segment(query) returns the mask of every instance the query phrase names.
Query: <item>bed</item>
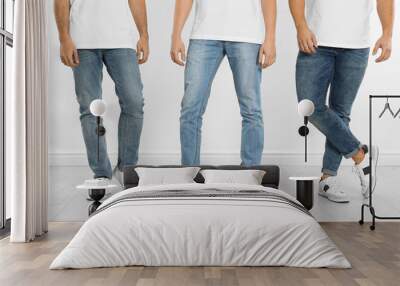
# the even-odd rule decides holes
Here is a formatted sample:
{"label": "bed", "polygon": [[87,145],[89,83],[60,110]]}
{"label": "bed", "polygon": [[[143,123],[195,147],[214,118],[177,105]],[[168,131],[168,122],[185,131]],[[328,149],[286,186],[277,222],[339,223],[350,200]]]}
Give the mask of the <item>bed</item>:
{"label": "bed", "polygon": [[[327,235],[310,213],[294,198],[279,189],[279,168],[275,166],[262,166],[252,167],[266,171],[261,185],[227,184],[205,184],[201,174],[196,176],[195,183],[146,186],[138,186],[139,178],[133,165],[124,171],[125,190],[107,199],[84,224],[74,238],[50,265],[50,269],[76,269],[101,267],[144,266],[282,266],[316,268],[324,267],[335,268],[351,268],[350,263]],[[238,166],[202,166],[201,169],[246,169]]]}

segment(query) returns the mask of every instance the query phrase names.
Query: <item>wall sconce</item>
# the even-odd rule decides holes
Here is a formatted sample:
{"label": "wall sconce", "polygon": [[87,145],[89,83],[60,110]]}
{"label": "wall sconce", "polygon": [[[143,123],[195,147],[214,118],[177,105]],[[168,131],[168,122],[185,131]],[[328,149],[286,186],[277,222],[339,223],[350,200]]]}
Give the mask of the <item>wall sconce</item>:
{"label": "wall sconce", "polygon": [[309,161],[308,160],[308,145],[307,138],[310,131],[309,132],[308,124],[309,120],[307,119],[314,113],[315,109],[315,105],[314,104],[311,100],[305,99],[298,104],[298,112],[303,118],[304,116],[304,125],[300,127],[298,131],[300,135],[301,136],[305,138],[305,162]]}
{"label": "wall sconce", "polygon": [[97,158],[99,162],[99,153],[100,153],[99,149],[100,141],[100,137],[104,136],[106,132],[105,128],[102,124],[102,116],[105,114],[106,110],[106,104],[104,100],[98,99],[97,100],[93,100],[90,105],[90,112],[96,117],[97,125],[96,129],[97,139]]}

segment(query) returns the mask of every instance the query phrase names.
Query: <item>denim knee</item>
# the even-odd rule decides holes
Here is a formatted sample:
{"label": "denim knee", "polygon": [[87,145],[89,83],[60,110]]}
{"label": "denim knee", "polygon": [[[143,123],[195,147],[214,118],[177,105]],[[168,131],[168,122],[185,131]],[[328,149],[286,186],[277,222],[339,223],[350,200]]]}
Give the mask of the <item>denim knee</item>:
{"label": "denim knee", "polygon": [[181,113],[180,120],[181,122],[190,121],[194,119],[201,119],[205,109],[204,105],[199,97],[194,94],[196,93],[186,93],[183,99],[182,98],[181,109]]}
{"label": "denim knee", "polygon": [[309,117],[309,121],[313,124],[317,126],[318,126],[318,124],[322,119],[323,115],[324,117],[325,112],[327,112],[328,108],[326,105],[318,106],[318,104],[315,108],[314,113]]}
{"label": "denim knee", "polygon": [[139,97],[141,98],[129,98],[128,100],[124,100],[124,102],[120,102],[121,112],[123,114],[134,118],[143,119],[144,115],[144,101],[143,97]]}

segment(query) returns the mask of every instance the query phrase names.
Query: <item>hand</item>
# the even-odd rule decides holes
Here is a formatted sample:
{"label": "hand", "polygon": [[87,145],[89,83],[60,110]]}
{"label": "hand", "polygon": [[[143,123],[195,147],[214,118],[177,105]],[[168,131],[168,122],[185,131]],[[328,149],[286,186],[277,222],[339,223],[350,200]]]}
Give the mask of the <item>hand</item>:
{"label": "hand", "polygon": [[184,66],[185,64],[186,58],[186,54],[185,45],[181,38],[179,37],[173,37],[172,42],[170,55],[173,62],[181,66]]}
{"label": "hand", "polygon": [[71,67],[75,67],[79,65],[79,58],[77,50],[75,46],[75,45],[70,37],[68,37],[60,42],[60,55],[62,63],[67,66]]}
{"label": "hand", "polygon": [[137,48],[136,48],[138,64],[141,64],[139,65],[146,63],[149,57],[149,52],[150,54],[149,47],[149,40],[147,36],[141,36],[138,42],[137,43]]}
{"label": "hand", "polygon": [[303,53],[311,54],[315,53],[318,46],[317,40],[315,35],[308,27],[304,26],[304,27],[298,29],[297,37],[298,39],[298,43],[300,51],[305,52]]}
{"label": "hand", "polygon": [[381,36],[383,37],[379,38],[375,45],[373,52],[374,57],[376,54],[377,56],[378,51],[381,50],[380,56],[375,60],[376,63],[380,63],[385,61],[389,59],[391,57],[392,49],[392,38],[388,36]]}
{"label": "hand", "polygon": [[259,65],[264,69],[274,64],[276,60],[276,49],[274,40],[266,40],[263,44],[260,49],[259,56]]}

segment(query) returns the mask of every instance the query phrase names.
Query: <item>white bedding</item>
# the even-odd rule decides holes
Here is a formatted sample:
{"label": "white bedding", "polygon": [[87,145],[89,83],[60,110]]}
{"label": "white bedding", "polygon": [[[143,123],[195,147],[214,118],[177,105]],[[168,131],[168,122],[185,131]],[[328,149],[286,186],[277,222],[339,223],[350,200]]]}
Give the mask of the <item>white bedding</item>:
{"label": "white bedding", "polygon": [[130,266],[134,265],[155,266],[279,266],[349,268],[350,264],[341,252],[337,248],[313,217],[289,205],[260,199],[232,198],[217,198],[151,199],[124,201],[105,207],[117,199],[134,192],[176,190],[202,190],[210,188],[229,191],[247,190],[260,190],[277,193],[293,200],[295,199],[281,191],[257,186],[222,184],[185,184],[177,185],[138,187],[126,190],[111,197],[102,204],[103,210],[88,219],[70,243],[53,262],[50,269]]}

